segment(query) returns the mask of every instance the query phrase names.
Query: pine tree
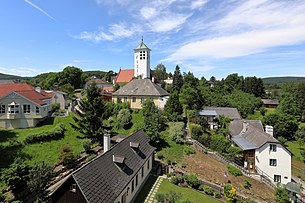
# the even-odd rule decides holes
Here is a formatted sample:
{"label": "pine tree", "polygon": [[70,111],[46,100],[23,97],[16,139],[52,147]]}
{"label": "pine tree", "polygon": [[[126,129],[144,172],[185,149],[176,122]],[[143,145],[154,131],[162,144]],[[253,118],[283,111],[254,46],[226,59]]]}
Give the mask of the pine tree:
{"label": "pine tree", "polygon": [[175,69],[174,75],[173,78],[173,90],[177,90],[179,92],[183,84],[183,79],[182,75],[180,71],[180,67],[177,65]]}
{"label": "pine tree", "polygon": [[105,111],[106,106],[100,95],[100,90],[96,85],[94,82],[93,84],[88,87],[85,97],[81,99],[79,107],[80,109],[79,118],[75,120],[77,121],[79,131],[81,132],[87,137],[94,140],[98,140],[101,141],[101,138],[105,129],[103,123],[103,119],[105,119]]}
{"label": "pine tree", "polygon": [[181,103],[179,101],[179,95],[177,91],[174,91],[170,96],[168,100],[165,105],[164,110],[165,114],[169,120],[174,121],[178,121],[178,120],[181,115],[183,111]]}

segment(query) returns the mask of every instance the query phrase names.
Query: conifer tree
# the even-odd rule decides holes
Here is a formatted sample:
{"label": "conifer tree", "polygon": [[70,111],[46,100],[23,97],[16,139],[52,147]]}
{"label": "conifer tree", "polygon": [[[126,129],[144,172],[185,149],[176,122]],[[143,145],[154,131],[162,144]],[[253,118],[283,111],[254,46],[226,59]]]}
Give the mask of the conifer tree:
{"label": "conifer tree", "polygon": [[183,84],[183,79],[182,75],[180,71],[180,67],[177,65],[175,69],[175,70],[173,78],[173,90],[178,90],[176,91],[180,92],[180,90]]}

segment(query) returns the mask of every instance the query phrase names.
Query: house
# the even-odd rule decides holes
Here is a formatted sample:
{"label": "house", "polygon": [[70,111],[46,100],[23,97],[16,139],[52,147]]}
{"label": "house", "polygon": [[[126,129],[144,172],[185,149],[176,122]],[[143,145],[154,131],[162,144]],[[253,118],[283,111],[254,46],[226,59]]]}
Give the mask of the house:
{"label": "house", "polygon": [[263,107],[270,108],[275,108],[279,105],[279,101],[276,99],[261,99],[261,100],[263,103]]}
{"label": "house", "polygon": [[149,176],[153,164],[155,148],[149,144],[149,138],[141,129],[133,134],[123,139],[117,144],[110,148],[110,139],[109,135],[104,135],[104,153],[100,155],[79,169],[75,171],[54,188],[49,194],[50,202],[57,203],[119,203],[128,203],[133,201]]}
{"label": "house", "polygon": [[94,83],[95,83],[98,88],[102,89],[106,87],[113,87],[113,84],[109,83],[106,81],[105,80],[94,77],[92,77],[89,81],[88,80],[84,86],[84,89],[88,89],[88,86]]}
{"label": "house", "polygon": [[28,84],[22,83],[15,84],[0,84],[0,128],[9,129],[34,127],[38,122],[47,117],[50,109],[51,100],[53,96],[53,94],[48,93],[38,87],[36,88]]}
{"label": "house", "polygon": [[235,120],[230,123],[229,127],[232,137],[232,141],[243,150],[243,167],[250,172],[257,173],[268,179],[268,180],[274,184],[279,183],[286,184],[291,182],[291,152],[284,147],[278,140],[273,137],[273,128],[270,126],[266,126],[265,132],[262,123],[258,120]]}
{"label": "house", "polygon": [[112,102],[116,103],[123,102],[127,102],[129,103],[131,108],[134,109],[141,109],[143,104],[146,99],[151,99],[157,107],[162,108],[164,108],[164,106],[169,97],[169,93],[167,92],[159,86],[154,83],[149,79],[133,79],[133,80],[112,94]]}
{"label": "house", "polygon": [[125,84],[131,81],[134,76],[134,69],[130,69],[124,70],[120,69],[119,72],[114,81],[114,84]]}
{"label": "house", "polygon": [[53,94],[53,96],[51,100],[51,104],[59,103],[60,105],[60,109],[62,110],[66,109],[66,108],[68,105],[68,94],[64,92],[56,90],[45,90],[45,92],[52,94]]}
{"label": "house", "polygon": [[218,122],[217,124],[216,118],[220,118],[218,117],[221,116],[229,118],[233,120],[237,119],[241,119],[241,118],[236,108],[224,107],[206,107],[202,110],[199,110],[198,113],[199,116],[203,116],[203,117],[208,123],[210,127],[210,129],[213,129],[218,127]]}

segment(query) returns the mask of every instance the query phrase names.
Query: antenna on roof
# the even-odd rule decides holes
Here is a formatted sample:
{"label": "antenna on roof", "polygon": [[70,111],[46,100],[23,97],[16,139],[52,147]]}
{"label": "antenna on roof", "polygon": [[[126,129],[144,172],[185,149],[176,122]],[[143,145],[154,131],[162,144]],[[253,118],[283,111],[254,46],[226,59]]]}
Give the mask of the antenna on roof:
{"label": "antenna on roof", "polygon": [[142,44],[143,42],[143,35],[142,37]]}

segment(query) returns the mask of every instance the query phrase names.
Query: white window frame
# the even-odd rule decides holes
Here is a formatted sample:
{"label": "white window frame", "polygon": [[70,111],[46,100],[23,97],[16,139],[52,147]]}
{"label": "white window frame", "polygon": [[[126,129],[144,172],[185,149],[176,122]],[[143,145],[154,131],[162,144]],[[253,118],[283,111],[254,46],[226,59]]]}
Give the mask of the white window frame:
{"label": "white window frame", "polygon": [[139,98],[142,100],[140,100],[141,104],[143,104],[145,100],[144,97]]}
{"label": "white window frame", "polygon": [[276,175],[275,173],[274,178],[274,182],[282,183],[281,182],[281,175]]}
{"label": "white window frame", "polygon": [[[30,114],[31,112],[31,105],[29,104],[23,104],[23,113],[26,114]],[[29,108],[28,109],[28,107],[29,107]]]}
{"label": "white window frame", "polygon": [[277,159],[269,159],[269,166],[277,166]]}
{"label": "white window frame", "polygon": [[20,105],[19,104],[15,105],[17,104],[11,105],[10,104],[8,105],[9,109],[8,113],[11,114],[16,114],[20,112]]}
{"label": "white window frame", "polygon": [[277,150],[277,145],[275,144],[270,144],[270,146],[269,150],[273,152],[276,152]]}

